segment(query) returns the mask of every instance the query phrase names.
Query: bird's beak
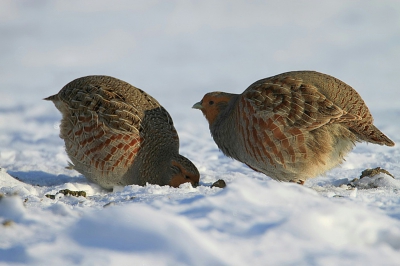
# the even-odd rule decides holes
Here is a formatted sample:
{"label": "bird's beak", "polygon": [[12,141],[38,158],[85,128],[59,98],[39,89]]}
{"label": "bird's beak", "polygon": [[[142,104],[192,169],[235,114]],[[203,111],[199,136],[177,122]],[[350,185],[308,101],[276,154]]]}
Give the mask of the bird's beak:
{"label": "bird's beak", "polygon": [[203,109],[203,107],[201,103],[202,102],[198,102],[196,103],[191,107],[195,109],[201,109],[199,110]]}

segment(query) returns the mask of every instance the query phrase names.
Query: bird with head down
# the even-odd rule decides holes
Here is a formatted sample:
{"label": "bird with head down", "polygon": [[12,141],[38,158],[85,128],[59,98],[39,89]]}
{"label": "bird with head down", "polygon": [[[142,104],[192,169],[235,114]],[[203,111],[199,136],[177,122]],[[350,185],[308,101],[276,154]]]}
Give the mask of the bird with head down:
{"label": "bird with head down", "polygon": [[60,130],[60,137],[65,141],[65,149],[71,161],[70,167],[78,171],[88,179],[106,189],[111,189],[115,186],[122,186],[135,184],[143,186],[147,183],[177,187],[181,184],[188,182],[195,186],[199,183],[199,172],[193,163],[185,157],[179,154],[179,138],[169,114],[155,99],[143,91],[121,80],[107,76],[86,76],[72,81],[63,87],[59,93],[45,99],[53,102],[62,115]]}

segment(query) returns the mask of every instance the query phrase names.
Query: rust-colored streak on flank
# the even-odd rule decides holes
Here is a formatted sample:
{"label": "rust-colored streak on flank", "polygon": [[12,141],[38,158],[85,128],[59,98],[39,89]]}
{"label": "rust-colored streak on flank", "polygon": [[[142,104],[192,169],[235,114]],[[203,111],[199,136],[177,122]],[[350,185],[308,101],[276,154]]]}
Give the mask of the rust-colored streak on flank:
{"label": "rust-colored streak on flank", "polygon": [[79,142],[79,146],[81,147],[85,147],[88,141],[86,140],[88,139],[84,139],[80,141]]}
{"label": "rust-colored streak on flank", "polygon": [[135,148],[127,154],[126,155],[127,157],[124,165],[125,167],[132,163],[135,159],[137,157],[135,157],[138,152],[139,152],[140,148],[141,147],[137,147]]}
{"label": "rust-colored streak on flank", "polygon": [[86,155],[89,156],[91,155],[89,154],[95,153],[100,150],[99,147],[100,146],[95,146],[85,152]]}
{"label": "rust-colored streak on flank", "polygon": [[[273,136],[274,132],[273,132],[277,127],[273,118],[269,118],[267,121],[267,123],[265,125],[265,129],[269,134],[270,136],[268,144],[272,151],[274,156],[278,156],[279,153],[277,145],[276,146],[275,136]],[[271,133],[273,134],[271,135],[270,135]]]}
{"label": "rust-colored streak on flank", "polygon": [[92,142],[93,142],[94,138],[93,136],[89,136],[91,137],[87,138],[80,142],[80,146],[83,147],[84,147]]}
{"label": "rust-colored streak on flank", "polygon": [[282,154],[279,150],[278,147],[277,142],[284,138],[284,135],[276,123],[275,119],[276,117],[275,115],[273,118],[269,118],[267,123],[269,127],[269,128],[266,129],[273,133],[273,136],[272,134],[273,139],[271,139],[270,147],[271,147],[273,154],[278,159],[279,159],[282,164],[286,163],[284,161],[284,159]]}
{"label": "rust-colored streak on flank", "polygon": [[[269,129],[270,124],[271,124],[269,120],[265,121],[264,118],[257,118],[256,120],[257,112],[252,103],[248,100],[247,104],[249,111],[250,109],[249,115],[253,116],[253,123],[248,127],[253,129],[253,140],[249,143],[250,147],[253,152],[253,157],[255,157],[258,162],[262,162],[266,163],[266,158],[273,167],[275,163],[271,156],[270,152],[268,150],[276,146],[271,139],[269,135],[270,127]],[[257,148],[257,156],[255,156],[254,148]],[[256,131],[255,125],[258,126]]]}
{"label": "rust-colored streak on flank", "polygon": [[133,138],[129,144],[128,148],[129,147],[133,147],[137,145],[139,142],[139,145],[142,141],[142,139],[140,138]]}
{"label": "rust-colored streak on flank", "polygon": [[118,167],[121,163],[123,159],[123,157],[121,157],[117,160],[115,160],[115,162],[112,167]]}
{"label": "rust-colored streak on flank", "polygon": [[124,135],[122,134],[114,134],[109,138],[114,142],[117,140],[122,139]]}
{"label": "rust-colored streak on flank", "polygon": [[[124,153],[122,153],[119,163],[122,164],[123,162],[124,167],[125,167],[132,163],[135,155],[139,151],[140,147],[138,144],[139,144],[143,141],[142,140],[141,138],[132,138],[130,143],[123,146]],[[126,137],[122,138],[125,139],[125,138]]]}
{"label": "rust-colored streak on flank", "polygon": [[[76,136],[81,136],[83,132],[83,128],[81,128],[73,134]],[[69,132],[68,134],[70,134]]]}
{"label": "rust-colored streak on flank", "polygon": [[[131,138],[133,137],[125,134],[114,134],[105,141],[98,145],[93,147],[85,152],[85,155],[90,158],[92,158],[92,165],[97,169],[103,171],[115,171],[113,170],[122,166],[126,167],[131,164],[133,160],[135,155],[139,150],[139,146],[137,145],[142,140],[139,138]],[[108,152],[101,158],[94,156],[94,154],[100,154],[98,153],[103,150],[108,150]],[[119,153],[122,149],[125,152]],[[131,141],[128,143],[124,140]],[[112,142],[114,146],[110,146]]]}
{"label": "rust-colored streak on flank", "polygon": [[279,150],[276,142],[287,138],[286,137],[273,119],[282,119],[278,116],[264,120],[264,118],[257,118],[257,112],[251,102],[245,99],[242,99],[243,106],[246,112],[243,112],[241,120],[246,122],[244,124],[247,134],[251,138],[245,138],[245,147],[249,155],[253,157],[257,161],[261,163],[267,160],[271,166],[275,166],[276,162],[273,158],[278,158],[283,165],[284,163],[284,158],[282,154]]}
{"label": "rust-colored streak on flank", "polygon": [[87,133],[91,133],[97,126],[95,125],[91,125],[89,126],[85,126],[83,127],[83,131]]}
{"label": "rust-colored streak on flank", "polygon": [[290,161],[293,163],[295,162],[296,158],[296,154],[294,149],[289,140],[289,139],[293,139],[291,138],[295,137],[288,134],[289,136],[288,135],[285,139],[281,140],[281,146],[283,150],[285,150],[290,157]]}
{"label": "rust-colored streak on flank", "polygon": [[130,153],[128,157],[128,161],[132,161],[134,156],[139,152],[140,148],[138,147],[134,149],[133,149],[131,153]]}
{"label": "rust-colored streak on flank", "polygon": [[295,153],[294,152],[290,145],[289,138],[284,138],[286,139],[281,140],[281,146],[285,149],[291,149],[291,154]]}
{"label": "rust-colored streak on flank", "polygon": [[275,121],[273,125],[275,127],[272,130],[274,137],[275,138],[279,141],[280,141],[286,138],[286,136],[285,135],[277,124],[280,121],[276,120]]}
{"label": "rust-colored streak on flank", "polygon": [[91,121],[92,119],[92,117],[90,116],[85,115],[81,115],[78,117],[78,121],[81,123],[86,123]]}
{"label": "rust-colored streak on flank", "polygon": [[270,154],[271,149],[274,145],[273,141],[272,141],[270,132],[268,128],[268,122],[261,120],[263,122],[259,124],[260,130],[259,135],[260,141],[259,139],[260,145],[261,147],[262,145],[264,157],[267,157],[270,162],[271,165],[275,165],[275,163]]}
{"label": "rust-colored streak on flank", "polygon": [[115,146],[111,148],[110,151],[111,153],[115,153],[117,150],[117,148]]}
{"label": "rust-colored streak on flank", "polygon": [[98,135],[93,136],[97,139],[100,139],[102,137],[106,134],[102,129],[101,131],[101,127],[100,129],[97,134]]}
{"label": "rust-colored streak on flank", "polygon": [[[101,150],[107,146],[107,144],[108,146],[107,141],[103,142],[102,142],[97,146],[97,150]],[[82,143],[81,145],[83,145]]]}
{"label": "rust-colored streak on flank", "polygon": [[77,159],[81,161],[84,161],[85,160],[85,156],[86,154],[82,152],[83,153],[77,153],[76,155],[80,154],[82,155],[78,158]]}
{"label": "rust-colored streak on flank", "polygon": [[275,166],[275,163],[270,154],[268,150],[268,147],[272,147],[270,146],[274,145],[267,132],[264,129],[263,134],[263,143],[262,143],[264,147],[265,151],[265,155],[266,155],[269,161],[272,166]]}
{"label": "rust-colored streak on flank", "polygon": [[101,161],[100,162],[100,168],[99,166],[100,170],[106,171],[110,169],[105,169],[105,163],[107,163],[103,160]]}
{"label": "rust-colored streak on flank", "polygon": [[109,153],[105,156],[107,157],[104,157],[105,162],[106,161],[110,160],[113,156],[113,154]]}

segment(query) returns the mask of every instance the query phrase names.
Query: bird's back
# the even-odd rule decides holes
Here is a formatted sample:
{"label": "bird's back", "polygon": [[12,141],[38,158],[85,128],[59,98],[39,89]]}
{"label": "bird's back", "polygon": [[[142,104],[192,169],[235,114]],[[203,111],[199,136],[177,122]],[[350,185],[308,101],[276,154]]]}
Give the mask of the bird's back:
{"label": "bird's back", "polygon": [[350,86],[338,79],[329,75],[313,71],[291,71],[260,80],[252,84],[246,91],[251,89],[258,84],[269,82],[281,82],[288,78],[297,80],[298,84],[304,84],[313,86],[328,99],[336,105],[346,112],[360,118],[352,121],[346,121],[345,123],[350,130],[357,135],[360,140],[382,145],[393,146],[393,142],[377,128],[373,124],[373,118],[366,104],[357,91]]}

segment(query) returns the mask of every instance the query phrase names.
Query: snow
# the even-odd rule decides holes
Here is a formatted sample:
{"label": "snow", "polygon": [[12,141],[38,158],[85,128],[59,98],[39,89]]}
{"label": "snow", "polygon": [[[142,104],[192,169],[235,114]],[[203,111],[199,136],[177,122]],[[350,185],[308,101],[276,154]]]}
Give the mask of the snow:
{"label": "snow", "polygon": [[[7,1],[0,2],[0,56],[0,210],[0,265],[41,265],[49,263],[63,265],[397,265],[400,258],[400,124],[399,84],[400,60],[400,6],[397,1],[312,1],[172,1],[82,1]],[[239,93],[256,80],[286,71],[303,69],[317,70],[334,76],[353,86],[363,96],[375,119],[375,125],[397,143],[395,148],[361,143],[346,157],[345,163],[320,177],[307,181],[304,186],[274,181],[225,156],[218,150],[209,133],[207,123],[200,111],[189,108],[207,92],[218,90]],[[154,185],[117,187],[110,193],[88,182],[79,173],[65,169],[68,160],[58,129],[60,115],[54,105],[41,99],[58,92],[69,81],[89,74],[106,74],[122,79],[144,90],[157,99],[170,113],[180,136],[181,152],[195,163],[201,174],[200,186],[193,188],[187,184],[174,188]],[[395,178],[383,173],[357,180],[364,169],[379,167],[390,172]],[[60,194],[63,189],[86,192],[86,198]],[[209,186],[218,179],[226,180],[227,187],[223,189]],[[55,195],[53,200],[45,195]]]}

